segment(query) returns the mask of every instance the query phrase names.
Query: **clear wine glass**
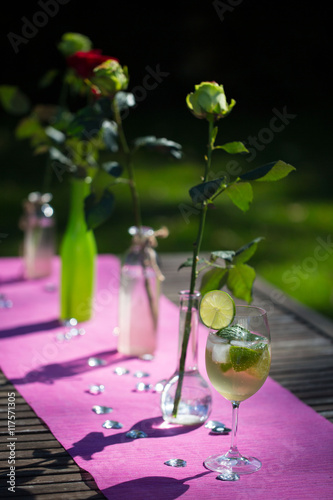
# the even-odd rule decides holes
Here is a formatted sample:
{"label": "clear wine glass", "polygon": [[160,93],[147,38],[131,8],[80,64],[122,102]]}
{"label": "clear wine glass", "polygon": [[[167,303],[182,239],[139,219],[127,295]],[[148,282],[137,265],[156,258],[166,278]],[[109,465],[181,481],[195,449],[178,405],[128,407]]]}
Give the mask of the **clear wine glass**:
{"label": "clear wine glass", "polygon": [[250,474],[260,469],[261,463],[257,458],[242,456],[237,447],[236,438],[238,423],[238,410],[241,402],[247,399],[257,392],[264,383],[269,373],[271,360],[271,351],[270,334],[266,310],[259,307],[243,305],[238,305],[236,309],[236,313],[232,325],[218,331],[210,330],[207,340],[206,351],[206,367],[208,376],[213,386],[223,397],[232,403],[232,425],[231,446],[228,452],[222,455],[209,456],[204,463],[207,468],[223,475],[229,480],[238,480],[240,474]]}

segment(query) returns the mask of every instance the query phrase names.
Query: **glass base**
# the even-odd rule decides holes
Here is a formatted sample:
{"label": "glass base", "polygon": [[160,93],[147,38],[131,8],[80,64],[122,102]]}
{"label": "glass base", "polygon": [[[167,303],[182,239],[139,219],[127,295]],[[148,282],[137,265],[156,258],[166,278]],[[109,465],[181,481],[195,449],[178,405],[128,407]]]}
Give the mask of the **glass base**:
{"label": "glass base", "polygon": [[250,474],[259,470],[262,466],[261,462],[257,459],[253,457],[229,457],[226,455],[215,455],[207,458],[204,463],[205,467],[210,470],[215,471],[220,473],[229,472],[235,473],[239,475],[246,474]]}

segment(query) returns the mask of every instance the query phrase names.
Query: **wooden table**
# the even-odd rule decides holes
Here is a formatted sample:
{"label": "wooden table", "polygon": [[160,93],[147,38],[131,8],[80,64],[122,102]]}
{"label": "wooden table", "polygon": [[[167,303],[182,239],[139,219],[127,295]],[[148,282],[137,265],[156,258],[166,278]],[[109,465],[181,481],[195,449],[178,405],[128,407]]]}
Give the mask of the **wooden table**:
{"label": "wooden table", "polygon": [[[256,279],[253,304],[260,305],[268,310],[271,329],[273,358],[270,376],[327,419],[333,422],[333,322],[296,302],[262,280]],[[0,453],[1,477],[0,498],[33,498],[37,500],[84,499],[95,499],[106,498],[98,490],[91,475],[79,467],[19,394],[16,392],[16,410],[17,420],[16,433],[19,437],[16,450],[16,493],[12,494],[7,490],[8,452],[2,447]],[[172,301],[178,305],[178,292],[183,289],[187,289],[189,285],[189,269],[177,271],[179,264],[185,260],[188,255],[174,254],[161,254],[162,269],[166,277],[163,287],[163,293]],[[15,389],[0,371],[0,439],[3,444],[8,433],[7,412],[7,394]]]}

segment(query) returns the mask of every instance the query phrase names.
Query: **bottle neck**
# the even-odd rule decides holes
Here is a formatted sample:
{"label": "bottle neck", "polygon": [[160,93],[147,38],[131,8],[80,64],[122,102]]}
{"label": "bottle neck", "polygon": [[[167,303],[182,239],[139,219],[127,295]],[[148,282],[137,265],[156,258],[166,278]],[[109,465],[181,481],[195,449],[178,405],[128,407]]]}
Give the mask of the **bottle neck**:
{"label": "bottle neck", "polygon": [[198,292],[191,294],[186,291],[180,293],[179,320],[179,336],[178,359],[179,360],[181,355],[184,333],[190,329],[189,339],[186,354],[185,367],[185,371],[193,371],[197,369],[198,363],[198,337],[199,315],[199,309],[200,293]]}
{"label": "bottle neck", "polygon": [[89,185],[83,180],[73,178],[71,181],[70,208],[68,226],[72,228],[74,227],[79,228],[83,230],[87,229],[85,220],[84,211],[84,201],[85,197],[89,194]]}

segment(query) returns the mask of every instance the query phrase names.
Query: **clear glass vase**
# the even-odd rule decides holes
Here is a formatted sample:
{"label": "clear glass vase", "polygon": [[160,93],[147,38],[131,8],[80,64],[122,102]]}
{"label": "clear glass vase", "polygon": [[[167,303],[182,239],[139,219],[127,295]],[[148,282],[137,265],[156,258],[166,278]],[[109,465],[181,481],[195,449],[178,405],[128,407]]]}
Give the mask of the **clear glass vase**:
{"label": "clear glass vase", "polygon": [[[212,405],[212,397],[210,387],[201,375],[198,369],[197,356],[198,358],[198,337],[200,293],[198,291],[191,294],[187,291],[180,291],[180,297],[179,320],[179,336],[177,369],[165,385],[161,397],[161,409],[164,420],[170,423],[181,425],[197,425],[205,422],[211,413]],[[184,364],[184,372],[180,371],[183,340],[188,334],[188,342]],[[183,373],[183,377],[180,377],[180,373]]]}
{"label": "clear glass vase", "polygon": [[61,264],[60,291],[60,320],[64,321],[74,318],[79,322],[83,322],[89,320],[92,315],[92,309],[95,279],[95,263],[97,251],[94,234],[92,230],[87,230],[84,213],[84,199],[90,192],[88,183],[83,179],[72,178],[71,183],[70,208],[68,222],[62,241],[60,250]]}
{"label": "clear glass vase", "polygon": [[27,279],[35,279],[47,277],[51,274],[53,258],[55,254],[55,224],[54,211],[50,203],[52,196],[50,193],[31,192],[23,203],[24,212],[19,223],[20,227],[24,232],[23,245],[22,252],[23,256],[24,276]]}
{"label": "clear glass vase", "polygon": [[130,227],[129,232],[132,236],[132,244],[125,256],[121,269],[119,301],[119,321],[118,352],[127,355],[135,356],[154,355],[157,345],[157,336],[159,301],[161,285],[161,279],[157,262],[157,254],[153,247],[154,241],[154,230],[148,227]]}

